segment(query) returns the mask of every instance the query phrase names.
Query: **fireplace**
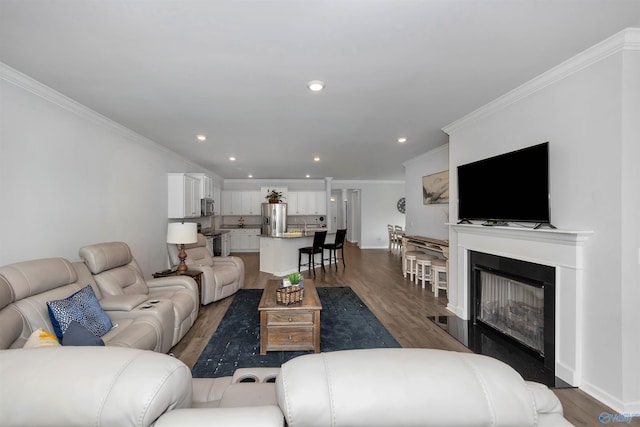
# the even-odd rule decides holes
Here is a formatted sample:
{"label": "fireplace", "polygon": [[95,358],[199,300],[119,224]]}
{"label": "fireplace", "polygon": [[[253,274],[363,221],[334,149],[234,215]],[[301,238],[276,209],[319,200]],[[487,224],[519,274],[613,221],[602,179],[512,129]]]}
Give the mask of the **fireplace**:
{"label": "fireplace", "polygon": [[469,295],[470,319],[473,325],[491,329],[496,334],[505,337],[503,341],[530,353],[553,375],[555,375],[555,267],[474,251],[469,251],[469,278],[470,290]]}
{"label": "fireplace", "polygon": [[[489,227],[473,224],[451,224],[450,247],[455,249],[450,252],[450,282],[447,308],[459,318],[472,324],[471,317],[475,307],[470,293],[475,291],[470,282],[472,278],[469,252],[478,252],[549,267],[554,270],[554,280],[548,282],[553,283],[555,291],[554,297],[545,292],[545,308],[552,297],[555,305],[554,326],[555,340],[548,340],[555,343],[554,351],[545,345],[544,355],[546,364],[550,363],[552,355],[555,360],[555,376],[573,386],[580,386],[582,381],[584,325],[584,309],[582,298],[584,283],[583,266],[585,243],[594,232],[589,231],[554,229],[536,229],[512,226],[506,227]],[[493,328],[482,326],[482,329],[494,332]]]}

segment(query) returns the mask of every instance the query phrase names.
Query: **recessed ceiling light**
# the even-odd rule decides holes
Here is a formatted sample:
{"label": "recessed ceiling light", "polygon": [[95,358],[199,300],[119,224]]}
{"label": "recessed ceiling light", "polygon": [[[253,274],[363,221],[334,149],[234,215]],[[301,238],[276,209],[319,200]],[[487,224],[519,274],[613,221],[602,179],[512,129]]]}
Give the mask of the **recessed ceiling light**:
{"label": "recessed ceiling light", "polygon": [[201,142],[202,142],[206,141],[207,137],[205,136],[207,135],[199,134],[197,136],[196,134],[196,139]]}
{"label": "recessed ceiling light", "polygon": [[403,143],[407,142],[407,138],[405,137],[401,137],[397,139],[398,144],[399,143]]}
{"label": "recessed ceiling light", "polygon": [[319,162],[320,161],[320,157],[316,156],[316,158],[315,156],[313,160],[316,162]]}
{"label": "recessed ceiling light", "polygon": [[313,80],[309,82],[308,82],[307,86],[310,91],[316,92],[320,91],[324,89],[325,85],[322,81],[317,80]]}
{"label": "recessed ceiling light", "polygon": [[229,158],[230,161],[235,161],[236,159],[236,157],[232,156],[230,157]]}
{"label": "recessed ceiling light", "polygon": [[250,174],[249,173],[248,178],[253,178],[253,176],[254,175]]}
{"label": "recessed ceiling light", "polygon": [[311,175],[310,174],[306,174],[305,176],[306,178],[310,178]]}

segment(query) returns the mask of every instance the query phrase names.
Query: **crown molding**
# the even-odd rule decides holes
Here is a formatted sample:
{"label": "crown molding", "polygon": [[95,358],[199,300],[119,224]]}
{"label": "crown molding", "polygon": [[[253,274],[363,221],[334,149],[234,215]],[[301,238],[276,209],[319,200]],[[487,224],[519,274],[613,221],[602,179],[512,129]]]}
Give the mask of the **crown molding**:
{"label": "crown molding", "polygon": [[202,169],[206,169],[179,155],[173,151],[159,144],[104,116],[76,101],[15,69],[1,62],[0,63],[0,80],[3,80],[10,84],[20,88],[49,102],[69,112],[122,136],[128,140],[137,143],[146,147],[180,159],[185,162],[196,168]]}
{"label": "crown molding", "polygon": [[622,51],[640,51],[640,28],[628,28],[617,33],[592,47],[587,49],[549,70],[461,118],[441,129],[449,135],[457,130],[475,121],[488,116],[537,92],[555,83],[613,55]]}
{"label": "crown molding", "polygon": [[421,154],[417,156],[402,163],[405,168],[410,165],[414,163],[418,162],[426,158],[428,158],[441,151],[445,151],[448,155],[449,149],[449,142],[439,146]]}

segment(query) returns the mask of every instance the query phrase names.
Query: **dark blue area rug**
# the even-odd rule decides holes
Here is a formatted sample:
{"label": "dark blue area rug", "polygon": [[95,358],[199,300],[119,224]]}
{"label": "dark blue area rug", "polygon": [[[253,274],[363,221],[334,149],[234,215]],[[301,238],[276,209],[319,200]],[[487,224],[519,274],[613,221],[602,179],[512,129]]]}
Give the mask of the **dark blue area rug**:
{"label": "dark blue area rug", "polygon": [[[237,368],[250,367],[278,367],[294,357],[313,352],[305,351],[269,352],[265,355],[260,355],[260,319],[258,307],[263,291],[259,289],[241,289],[235,294],[234,299],[216,331],[203,351],[192,370],[193,377],[202,378],[230,376]],[[323,307],[321,314],[321,352],[327,352],[339,350],[372,348],[401,347],[398,343],[355,293],[348,287],[318,287],[317,291]]]}

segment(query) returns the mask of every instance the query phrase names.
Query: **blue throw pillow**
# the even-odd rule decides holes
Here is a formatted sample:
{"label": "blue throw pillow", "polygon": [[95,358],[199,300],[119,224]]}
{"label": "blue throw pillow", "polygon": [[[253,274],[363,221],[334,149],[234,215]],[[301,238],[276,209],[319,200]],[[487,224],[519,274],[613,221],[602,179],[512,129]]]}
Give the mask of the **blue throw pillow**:
{"label": "blue throw pillow", "polygon": [[113,326],[109,317],[100,305],[91,286],[87,285],[79,291],[62,300],[51,301],[47,302],[48,310],[55,333],[59,340],[62,340],[63,336],[71,322],[75,321],[84,327],[92,334],[98,338],[108,332]]}
{"label": "blue throw pillow", "polygon": [[104,342],[101,338],[94,335],[76,321],[71,321],[67,328],[66,332],[63,334],[62,343],[63,346],[105,346]]}

